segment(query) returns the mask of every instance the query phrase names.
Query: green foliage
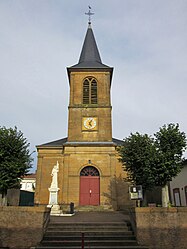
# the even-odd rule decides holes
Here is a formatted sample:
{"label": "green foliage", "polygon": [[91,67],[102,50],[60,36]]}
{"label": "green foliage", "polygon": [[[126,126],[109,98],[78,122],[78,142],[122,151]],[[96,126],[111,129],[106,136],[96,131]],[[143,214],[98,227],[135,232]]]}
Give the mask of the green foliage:
{"label": "green foliage", "polygon": [[154,137],[151,137],[146,134],[144,135],[139,134],[138,132],[134,134],[131,133],[130,136],[124,139],[124,145],[118,148],[120,159],[127,173],[128,180],[137,185],[142,185],[144,189],[150,189],[156,186],[163,186],[180,172],[182,163],[183,162],[182,155],[186,147],[186,137],[184,132],[180,132],[178,124],[168,124],[170,125],[165,125],[156,133]]}
{"label": "green foliage", "polygon": [[125,169],[127,172],[127,176],[128,180],[138,185],[142,185],[144,189],[150,189],[153,187],[154,183],[154,175],[152,169],[154,167],[154,163],[156,159],[156,148],[154,144],[154,140],[146,134],[142,135],[137,132],[138,133],[132,134],[131,132],[131,134],[128,138],[124,139],[124,146],[119,147],[118,150],[120,156],[120,160],[123,164]]}
{"label": "green foliage", "polygon": [[158,154],[158,158],[159,160],[157,164],[155,164],[156,168],[155,173],[155,184],[158,186],[162,186],[166,185],[168,181],[171,181],[173,177],[177,176],[178,174],[181,170],[184,159],[182,156],[186,148],[186,138],[185,133],[180,131],[179,128],[179,124],[168,124],[170,125],[165,125],[162,127],[160,129],[155,135],[155,144],[157,148]]}
{"label": "green foliage", "polygon": [[19,187],[19,178],[29,171],[28,170],[31,168],[31,161],[32,161],[29,150],[29,144],[21,131],[18,131],[16,126],[14,129],[10,128],[8,129],[4,127],[0,127],[0,193],[6,193],[6,192],[8,188],[14,188]]}

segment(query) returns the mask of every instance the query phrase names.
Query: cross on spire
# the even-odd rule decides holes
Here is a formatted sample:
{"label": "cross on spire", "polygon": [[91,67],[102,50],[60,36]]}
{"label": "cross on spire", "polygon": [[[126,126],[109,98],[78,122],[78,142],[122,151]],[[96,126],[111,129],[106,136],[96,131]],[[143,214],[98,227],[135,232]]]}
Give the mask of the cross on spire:
{"label": "cross on spire", "polygon": [[95,14],[91,12],[91,8],[92,7],[88,6],[89,10],[87,13],[84,14],[89,16],[88,21],[89,21],[88,23],[90,26],[91,22],[91,15],[93,15]]}

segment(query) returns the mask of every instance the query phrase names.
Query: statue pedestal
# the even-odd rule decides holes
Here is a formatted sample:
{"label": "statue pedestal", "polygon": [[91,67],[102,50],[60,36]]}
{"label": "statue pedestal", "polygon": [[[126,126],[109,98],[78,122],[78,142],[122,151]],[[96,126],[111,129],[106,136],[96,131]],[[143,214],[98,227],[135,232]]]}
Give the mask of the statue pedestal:
{"label": "statue pedestal", "polygon": [[51,214],[59,214],[63,212],[60,210],[60,206],[58,204],[58,194],[59,188],[54,187],[50,187],[52,188],[49,188],[49,204],[46,206],[51,208]]}
{"label": "statue pedestal", "polygon": [[59,188],[55,187],[52,187],[48,188],[48,189],[50,193],[49,198],[49,205],[58,205],[58,194]]}
{"label": "statue pedestal", "polygon": [[55,187],[50,187],[49,190],[50,193],[49,198],[49,204],[46,206],[51,208],[51,215],[57,215],[62,213],[62,210],[60,210],[60,206],[58,204],[58,194],[59,188]]}
{"label": "statue pedestal", "polygon": [[56,205],[52,205],[51,209],[51,213],[49,214],[54,215],[58,215],[62,214],[62,210],[60,210],[60,207],[57,203]]}

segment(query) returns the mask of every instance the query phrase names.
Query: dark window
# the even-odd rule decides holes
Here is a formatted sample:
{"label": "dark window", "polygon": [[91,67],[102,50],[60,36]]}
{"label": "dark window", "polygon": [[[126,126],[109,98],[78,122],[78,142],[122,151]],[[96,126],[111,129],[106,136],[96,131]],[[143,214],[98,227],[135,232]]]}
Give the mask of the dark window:
{"label": "dark window", "polygon": [[99,172],[95,167],[91,166],[88,166],[84,168],[81,170],[80,176],[99,176]]}
{"label": "dark window", "polygon": [[97,104],[97,82],[94,78],[90,77],[89,77],[85,79],[83,83],[83,104]]}

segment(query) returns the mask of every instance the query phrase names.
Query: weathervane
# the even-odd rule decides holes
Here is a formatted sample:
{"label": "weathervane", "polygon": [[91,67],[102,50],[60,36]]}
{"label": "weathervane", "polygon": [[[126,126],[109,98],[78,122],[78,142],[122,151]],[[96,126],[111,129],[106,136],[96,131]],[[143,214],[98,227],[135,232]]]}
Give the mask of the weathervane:
{"label": "weathervane", "polygon": [[87,13],[84,13],[89,16],[89,20],[88,18],[89,21],[88,24],[91,24],[91,15],[93,15],[95,14],[91,12],[91,8],[92,7],[88,6],[89,10]]}

